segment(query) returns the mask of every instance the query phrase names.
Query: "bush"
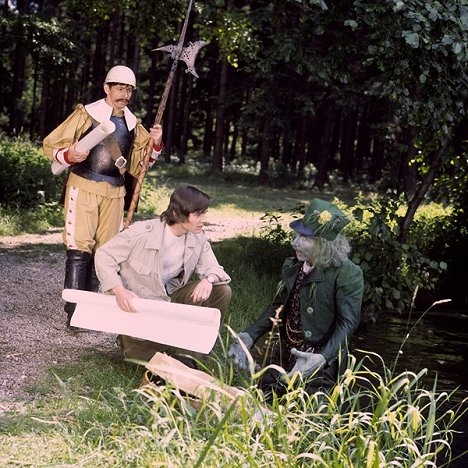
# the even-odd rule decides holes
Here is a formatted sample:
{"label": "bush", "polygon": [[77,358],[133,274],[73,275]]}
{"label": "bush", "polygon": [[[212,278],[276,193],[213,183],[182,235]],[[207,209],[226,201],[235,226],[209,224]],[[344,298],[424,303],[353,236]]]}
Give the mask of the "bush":
{"label": "bush", "polygon": [[7,206],[13,206],[21,208],[28,208],[35,207],[38,203],[55,201],[59,197],[63,183],[63,176],[57,177],[52,174],[49,162],[40,148],[32,142],[25,139],[17,138],[12,139],[6,138],[0,138],[0,204]]}
{"label": "bush", "polygon": [[434,289],[447,265],[443,262],[436,262],[426,256],[427,246],[423,242],[417,243],[399,243],[398,238],[400,217],[398,213],[400,202],[389,197],[380,200],[376,200],[369,204],[363,204],[360,200],[352,211],[357,222],[347,231],[352,239],[353,250],[351,258],[354,262],[360,265],[364,273],[365,283],[363,307],[364,318],[373,317],[381,312],[390,311],[402,312],[410,310],[414,302],[415,296],[419,288],[429,291]]}

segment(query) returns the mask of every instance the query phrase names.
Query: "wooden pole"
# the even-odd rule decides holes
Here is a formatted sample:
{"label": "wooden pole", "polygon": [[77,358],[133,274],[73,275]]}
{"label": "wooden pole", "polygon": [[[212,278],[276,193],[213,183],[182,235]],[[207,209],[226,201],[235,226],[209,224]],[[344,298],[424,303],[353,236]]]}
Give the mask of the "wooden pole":
{"label": "wooden pole", "polygon": [[[188,22],[193,0],[190,0],[181,34],[177,45],[176,52],[164,90],[153,125],[155,126],[161,123],[162,118],[178,64],[183,48]],[[142,167],[135,186],[130,206],[128,210],[124,228],[125,230],[130,224],[135,211],[144,178],[146,174],[150,157],[151,156],[154,144],[153,140],[150,138],[145,151],[145,155]]]}

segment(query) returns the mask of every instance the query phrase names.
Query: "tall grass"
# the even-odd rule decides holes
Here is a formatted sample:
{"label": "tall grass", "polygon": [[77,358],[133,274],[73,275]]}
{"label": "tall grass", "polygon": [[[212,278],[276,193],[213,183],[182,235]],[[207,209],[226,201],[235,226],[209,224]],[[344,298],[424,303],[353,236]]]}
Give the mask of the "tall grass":
{"label": "tall grass", "polygon": [[[195,410],[187,397],[170,385],[149,385],[130,391],[131,378],[126,384],[116,372],[109,373],[100,386],[80,390],[78,383],[85,381],[98,370],[91,364],[80,377],[67,382],[59,379],[59,392],[55,397],[32,406],[27,415],[22,416],[23,426],[11,432],[12,421],[4,428],[0,443],[0,460],[3,466],[49,466],[53,464],[87,466],[221,466],[226,467],[249,466],[300,466],[304,465],[352,467],[399,466],[437,466],[441,455],[449,449],[453,433],[452,426],[463,412],[459,409],[443,409],[452,395],[437,391],[436,384],[428,390],[421,382],[425,370],[394,375],[377,354],[360,352],[350,357],[348,369],[331,393],[317,392],[309,397],[300,381],[293,384],[285,396],[267,405],[255,377],[251,376],[244,395],[231,402],[213,397],[202,400]],[[228,363],[226,378],[235,373]],[[96,363],[99,369],[106,364]]]}
{"label": "tall grass", "polygon": [[[436,380],[429,385],[424,380],[427,370],[397,373],[385,363],[379,355],[367,350],[357,350],[350,356],[348,369],[331,391],[308,395],[302,382],[294,381],[285,397],[268,402],[258,387],[259,375],[246,371],[240,373],[226,356],[232,336],[224,328],[212,357],[204,363],[206,372],[226,384],[244,388],[246,393],[233,401],[211,396],[196,403],[170,384],[139,386],[145,369],[104,356],[83,356],[78,364],[53,368],[52,378],[31,390],[43,396],[24,407],[23,412],[3,413],[0,431],[0,466],[167,467],[224,467],[317,466],[321,467],[442,466],[440,461],[449,449],[454,433],[454,425],[467,409],[466,401],[455,405],[453,393],[439,392]],[[233,301],[228,321],[234,330],[241,330],[258,314],[271,298],[277,280],[268,275],[259,276],[238,253],[249,249],[247,240],[235,239],[216,244],[217,254],[223,264],[232,266]]]}

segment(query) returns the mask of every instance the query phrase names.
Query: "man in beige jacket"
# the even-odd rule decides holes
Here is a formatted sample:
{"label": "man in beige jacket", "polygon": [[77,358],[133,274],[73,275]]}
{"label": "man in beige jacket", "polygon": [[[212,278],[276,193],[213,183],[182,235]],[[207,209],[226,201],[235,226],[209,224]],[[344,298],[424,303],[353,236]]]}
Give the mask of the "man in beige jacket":
{"label": "man in beige jacket", "polygon": [[[95,258],[96,272],[100,281],[102,291],[114,294],[120,308],[130,313],[135,312],[132,303],[132,298],[136,297],[217,308],[221,311],[222,320],[225,315],[231,299],[230,277],[219,264],[203,231],[203,227],[209,203],[210,197],[194,187],[182,185],[172,193],[168,207],[158,219],[135,223],[126,230],[120,233],[97,250]],[[148,360],[158,351],[164,351],[167,347],[155,343],[122,335],[121,340],[125,357]],[[194,272],[201,279],[193,281],[191,277]]]}

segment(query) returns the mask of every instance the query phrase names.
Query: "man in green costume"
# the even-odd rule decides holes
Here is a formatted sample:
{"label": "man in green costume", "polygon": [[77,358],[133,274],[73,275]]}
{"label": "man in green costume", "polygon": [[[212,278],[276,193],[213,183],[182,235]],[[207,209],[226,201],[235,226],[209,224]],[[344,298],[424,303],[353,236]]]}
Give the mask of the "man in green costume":
{"label": "man in green costume", "polygon": [[[287,372],[286,376],[271,368],[264,375],[261,384],[265,390],[272,390],[278,394],[283,394],[286,388],[284,384],[297,372],[306,381],[310,391],[327,388],[335,383],[339,374],[346,368],[347,347],[349,339],[359,324],[363,291],[363,277],[361,268],[349,260],[350,244],[340,232],[349,223],[349,219],[332,203],[314,198],[307,207],[303,218],[290,223],[296,234],[292,244],[297,256],[285,259],[282,269],[282,278],[272,303],[251,326],[238,335],[247,349],[251,349],[257,340],[272,329],[274,323],[278,324],[279,337],[272,347],[270,363],[279,365]],[[229,348],[229,354],[239,368],[247,368],[247,357],[241,344],[237,341]]]}

